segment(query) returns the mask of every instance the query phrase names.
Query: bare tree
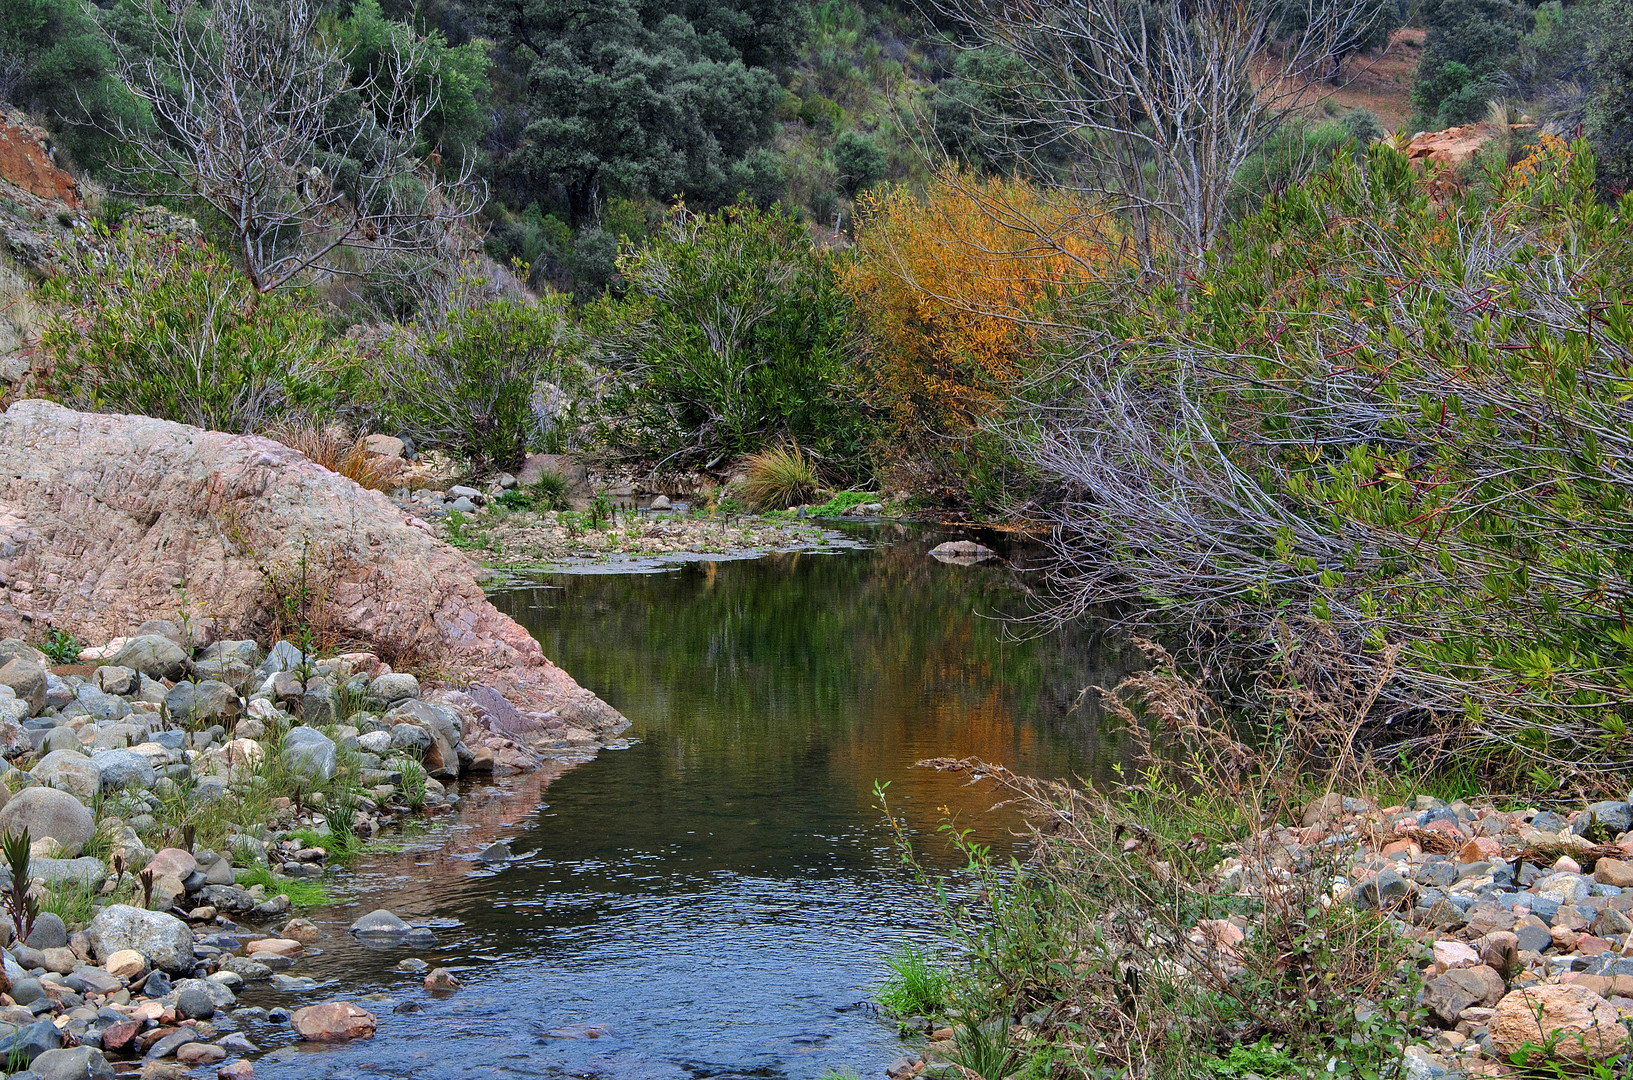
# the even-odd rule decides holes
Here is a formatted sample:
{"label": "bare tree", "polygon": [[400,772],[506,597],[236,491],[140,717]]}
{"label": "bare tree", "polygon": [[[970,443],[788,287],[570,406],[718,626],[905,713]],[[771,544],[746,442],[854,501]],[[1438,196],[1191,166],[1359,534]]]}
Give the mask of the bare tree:
{"label": "bare tree", "polygon": [[999,49],[1013,61],[1003,67],[1007,81],[972,104],[978,125],[1019,161],[1065,162],[1070,179],[1128,216],[1144,268],[1156,270],[1164,251],[1180,255],[1179,270],[1195,268],[1229,220],[1227,200],[1233,180],[1248,157],[1291,115],[1327,93],[1339,59],[1373,36],[1379,13],[1375,0],[926,0],[938,14],[970,28],[970,47]]}
{"label": "bare tree", "polygon": [[253,0],[216,0],[206,8],[194,0],[148,0],[141,31],[149,39],[138,47],[111,35],[119,75],[151,113],[149,125],[120,119],[114,131],[129,155],[118,167],[127,189],[147,194],[156,185],[206,203],[229,227],[240,264],[258,293],[328,274],[366,274],[387,263],[442,258],[458,246],[458,229],[472,219],[482,200],[470,181],[469,165],[450,177],[423,145],[422,127],[439,93],[423,42],[405,35],[391,38],[378,68],[354,83],[344,55],[317,33],[315,6],[308,0],[265,5]]}

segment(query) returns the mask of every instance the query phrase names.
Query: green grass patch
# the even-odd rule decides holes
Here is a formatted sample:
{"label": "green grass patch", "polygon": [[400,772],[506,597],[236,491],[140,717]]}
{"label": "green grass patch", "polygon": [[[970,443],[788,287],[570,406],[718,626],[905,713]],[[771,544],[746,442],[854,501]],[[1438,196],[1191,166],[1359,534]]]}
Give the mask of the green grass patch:
{"label": "green grass patch", "polygon": [[905,942],[886,962],[892,973],[875,994],[875,999],[881,1007],[896,1017],[927,1016],[935,1015],[946,1007],[950,989],[949,979],[945,971],[935,964],[928,951]]}
{"label": "green grass patch", "polygon": [[292,907],[305,908],[328,905],[335,902],[335,898],[325,883],[320,880],[286,878],[275,875],[269,867],[263,865],[235,872],[235,883],[238,888],[248,889],[256,885],[263,885],[269,898],[280,894],[288,896]]}

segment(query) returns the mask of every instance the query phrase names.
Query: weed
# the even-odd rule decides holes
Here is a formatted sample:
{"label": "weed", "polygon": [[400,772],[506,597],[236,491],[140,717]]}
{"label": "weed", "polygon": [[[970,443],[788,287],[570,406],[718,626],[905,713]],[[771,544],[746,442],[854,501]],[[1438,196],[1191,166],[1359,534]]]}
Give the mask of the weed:
{"label": "weed", "polygon": [[454,510],[449,512],[445,521],[448,535],[447,539],[449,544],[464,551],[483,548],[487,543],[485,535],[474,531],[467,531],[472,525],[471,519],[461,511]]}
{"label": "weed", "polygon": [[598,529],[613,523],[615,515],[615,508],[610,497],[605,490],[598,490],[591,501],[588,513],[590,527]]}
{"label": "weed", "polygon": [[495,505],[508,510],[515,511],[528,510],[534,508],[535,500],[531,495],[519,490],[508,490],[503,492],[493,500]]}
{"label": "weed", "polygon": [[40,910],[57,914],[69,927],[85,925],[90,922],[96,910],[97,892],[78,882],[62,882],[51,889]]}
{"label": "weed", "polygon": [[1266,1038],[1252,1044],[1238,1043],[1231,1046],[1227,1054],[1202,1063],[1203,1075],[1234,1080],[1250,1076],[1279,1077],[1294,1075],[1296,1064],[1282,1047],[1274,1045]]}
{"label": "weed", "polygon": [[367,452],[362,440],[354,437],[344,425],[334,423],[322,426],[314,424],[281,422],[266,429],[262,434],[297,451],[319,466],[352,480],[364,488],[386,492],[395,487],[402,467],[402,461]]}
{"label": "weed", "polygon": [[809,500],[817,492],[818,484],[814,463],[796,446],[765,450],[748,458],[744,493],[749,503],[758,510],[784,509]]}
{"label": "weed", "polygon": [[955,1051],[948,1056],[956,1064],[985,1080],[1005,1080],[1016,1062],[1017,1054],[1010,1044],[1008,1019],[1006,1017],[982,1023],[961,1022],[955,1036]]}
{"label": "weed", "polygon": [[426,785],[427,774],[421,763],[413,757],[400,758],[398,768],[402,778],[399,788],[408,806],[412,809],[418,810],[424,806],[427,792]]}
{"label": "weed", "polygon": [[70,632],[57,629],[48,629],[43,636],[39,647],[54,664],[68,664],[77,662],[82,646]]}
{"label": "weed", "polygon": [[897,1017],[938,1015],[948,1004],[949,983],[946,972],[935,964],[928,951],[910,943],[903,943],[886,962],[892,974],[875,994],[875,1000],[887,1011]]}
{"label": "weed", "polygon": [[0,849],[11,875],[10,882],[4,890],[4,904],[12,921],[15,941],[27,941],[39,911],[37,903],[29,891],[31,882],[30,865],[31,838],[28,829],[24,828],[20,833],[6,833],[0,844]]}

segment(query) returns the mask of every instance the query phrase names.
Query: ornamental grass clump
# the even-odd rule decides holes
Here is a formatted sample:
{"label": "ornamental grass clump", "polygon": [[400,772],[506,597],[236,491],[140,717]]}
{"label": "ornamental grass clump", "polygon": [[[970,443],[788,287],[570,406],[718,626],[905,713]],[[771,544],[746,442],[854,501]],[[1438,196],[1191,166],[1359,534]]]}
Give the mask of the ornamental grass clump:
{"label": "ornamental grass clump", "polygon": [[756,510],[785,509],[809,501],[818,491],[818,480],[814,464],[796,445],[766,450],[748,458],[746,480],[743,486],[744,496]]}

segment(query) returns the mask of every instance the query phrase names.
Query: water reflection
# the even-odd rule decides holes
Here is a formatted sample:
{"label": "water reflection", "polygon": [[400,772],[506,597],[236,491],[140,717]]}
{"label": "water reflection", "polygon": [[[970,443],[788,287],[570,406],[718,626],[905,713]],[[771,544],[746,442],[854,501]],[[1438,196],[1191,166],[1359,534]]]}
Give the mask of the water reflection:
{"label": "water reflection", "polygon": [[[302,969],[340,979],[351,994],[379,991],[426,1004],[424,1014],[386,1014],[373,1044],[314,1052],[290,1048],[257,1068],[261,1076],[400,1076],[813,1077],[845,1066],[873,1076],[900,1050],[893,1027],[858,1005],[883,975],[880,956],[904,937],[934,938],[922,897],[904,877],[874,808],[873,783],[888,780],[893,804],[928,830],[944,806],[1000,844],[1013,823],[985,813],[987,798],[952,776],[912,768],[921,757],[977,755],[1037,774],[1095,773],[1121,754],[1092,702],[1072,708],[1083,686],[1114,682],[1133,656],[1081,630],[1018,641],[998,617],[1024,610],[1029,577],[1017,563],[947,567],[926,556],[944,536],[882,529],[872,551],[777,556],[753,562],[695,563],[663,575],[557,577],[495,598],[542,641],[546,653],[632,719],[639,744],[558,776],[521,778],[465,807],[445,846],[378,859],[358,875],[367,897],[408,917],[436,917],[441,948],[424,959],[456,969],[467,989],[436,1002],[391,967],[406,953],[372,953],[349,943],[340,912],[328,920],[327,952]],[[494,838],[507,840],[519,857],[498,868],[484,867],[473,855]]]}

